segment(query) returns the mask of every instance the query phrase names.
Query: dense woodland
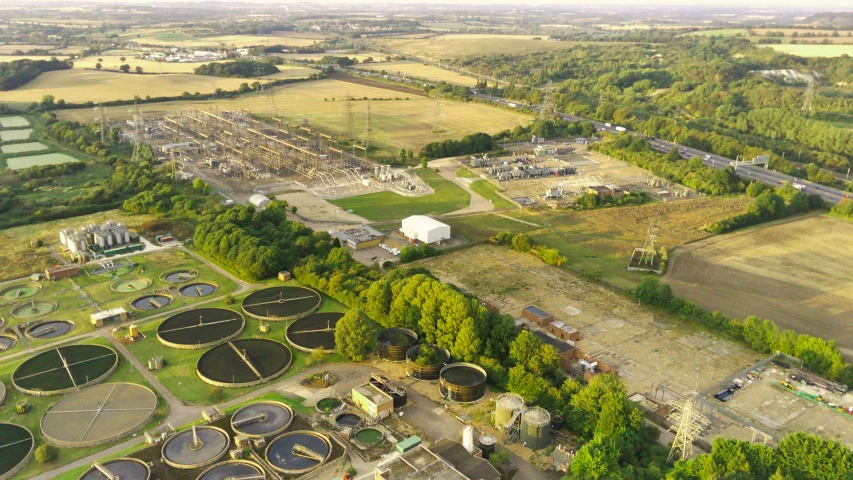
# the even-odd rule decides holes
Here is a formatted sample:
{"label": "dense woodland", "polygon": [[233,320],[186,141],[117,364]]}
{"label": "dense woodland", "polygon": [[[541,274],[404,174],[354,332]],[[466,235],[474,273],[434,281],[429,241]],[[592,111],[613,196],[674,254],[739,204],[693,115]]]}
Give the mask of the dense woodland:
{"label": "dense woodland", "polygon": [[0,91],[9,91],[24,85],[33,80],[43,73],[51,71],[68,69],[72,68],[72,64],[66,61],[59,60],[54,57],[49,60],[38,60],[24,59],[7,62],[0,62]]}
{"label": "dense woodland", "polygon": [[242,60],[231,62],[204,64],[194,69],[194,74],[220,77],[239,78],[250,78],[264,76],[279,73],[279,69],[270,62]]}

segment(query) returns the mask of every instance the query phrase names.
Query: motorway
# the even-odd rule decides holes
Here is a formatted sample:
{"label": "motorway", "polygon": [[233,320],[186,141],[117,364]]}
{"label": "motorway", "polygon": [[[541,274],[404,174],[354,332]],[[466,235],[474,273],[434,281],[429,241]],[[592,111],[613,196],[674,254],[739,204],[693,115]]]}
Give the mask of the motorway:
{"label": "motorway", "polygon": [[[787,182],[795,182],[804,186],[803,191],[808,194],[816,194],[822,197],[828,203],[839,203],[843,198],[847,198],[849,194],[837,189],[818,184],[759,166],[739,164],[736,168],[738,174],[746,178],[758,180],[773,186],[780,186]],[[695,157],[699,157],[705,165],[721,169],[730,165],[734,160],[718,155],[687,147],[659,139],[649,140],[653,148],[663,153],[668,153],[673,147],[678,148],[683,158],[688,159]],[[613,127],[609,127],[601,122],[558,112],[566,121],[587,121],[593,124],[599,130],[615,133]],[[472,95],[481,100],[502,105],[508,106],[510,102],[501,98],[478,93]],[[644,137],[646,136],[630,130],[625,131],[630,134]],[[533,111],[539,111],[535,108],[528,108]]]}

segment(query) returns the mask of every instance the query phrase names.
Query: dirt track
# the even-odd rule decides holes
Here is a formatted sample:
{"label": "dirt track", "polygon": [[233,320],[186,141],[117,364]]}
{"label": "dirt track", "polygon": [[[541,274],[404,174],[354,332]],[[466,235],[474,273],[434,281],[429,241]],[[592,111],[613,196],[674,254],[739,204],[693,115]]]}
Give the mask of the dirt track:
{"label": "dirt track", "polygon": [[853,246],[850,241],[853,236],[853,223],[825,216],[813,216],[722,236],[713,237],[676,249],[673,255],[665,282],[671,285],[675,294],[693,301],[706,310],[715,310],[739,318],[755,315],[773,320],[781,327],[836,341],[844,354],[853,357],[853,299]]}

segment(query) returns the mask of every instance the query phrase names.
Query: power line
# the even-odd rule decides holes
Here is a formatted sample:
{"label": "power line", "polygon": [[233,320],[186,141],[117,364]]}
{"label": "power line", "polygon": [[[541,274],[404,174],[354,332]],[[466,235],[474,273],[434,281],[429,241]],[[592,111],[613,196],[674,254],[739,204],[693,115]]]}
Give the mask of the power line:
{"label": "power line", "polygon": [[373,135],[372,118],[370,106],[370,102],[368,99],[367,104],[366,120],[365,137],[365,158],[367,157],[367,153],[374,139]]}
{"label": "power line", "polygon": [[133,154],[132,155],[132,160],[140,161],[141,159],[142,138],[144,129],[144,119],[136,101],[134,101],[134,107],[131,111],[133,114],[135,133]]}

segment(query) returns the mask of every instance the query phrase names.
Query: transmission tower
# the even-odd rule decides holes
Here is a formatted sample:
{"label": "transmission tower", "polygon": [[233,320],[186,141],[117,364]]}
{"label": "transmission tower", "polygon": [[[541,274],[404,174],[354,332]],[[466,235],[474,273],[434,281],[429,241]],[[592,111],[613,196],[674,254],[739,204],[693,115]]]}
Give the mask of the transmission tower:
{"label": "transmission tower", "polygon": [[140,161],[141,157],[142,140],[144,129],[144,119],[136,101],[134,101],[134,108],[130,111],[133,115],[135,133],[134,136],[134,147],[132,156],[132,160]]}
{"label": "transmission tower", "polygon": [[106,112],[103,104],[99,104],[95,109],[98,113],[98,117],[94,119],[99,122],[100,126],[100,140],[103,145],[105,142],[105,129],[107,125]]}
{"label": "transmission tower", "polygon": [[648,230],[646,239],[640,260],[640,265],[646,264],[652,267],[657,253],[655,246],[656,235],[657,229],[652,221]]}
{"label": "transmission tower", "polygon": [[542,104],[539,114],[539,119],[548,119],[552,118],[554,109],[553,106],[552,93],[553,95],[553,87],[552,82],[553,81],[549,80],[545,90],[545,98]]}
{"label": "transmission tower", "polygon": [[343,105],[344,111],[346,131],[345,132],[346,138],[349,140],[353,140],[355,137],[354,121],[353,110],[352,112],[353,106],[349,95],[347,92],[345,104]]}
{"label": "transmission tower", "polygon": [[365,158],[366,156],[371,144],[374,140],[373,135],[372,118],[370,106],[370,102],[368,99],[367,106],[365,136],[364,142],[365,144]]}
{"label": "transmission tower", "polygon": [[803,114],[809,116],[813,116],[813,109],[814,87],[814,79],[810,78],[806,91],[804,95],[804,103],[802,109]]}
{"label": "transmission tower", "polygon": [[681,460],[685,460],[692,454],[693,446],[693,442],[701,433],[704,428],[710,424],[709,420],[699,412],[695,410],[691,399],[688,399],[683,402],[671,401],[666,403],[673,409],[667,419],[673,422],[673,425],[669,428],[676,434],[667,460],[671,460],[677,456]]}
{"label": "transmission tower", "polygon": [[278,115],[277,105],[275,101],[273,89],[271,88],[265,88],[263,86],[260,88],[265,89],[266,96],[265,118],[273,118]]}
{"label": "transmission tower", "polygon": [[443,115],[441,111],[441,96],[437,96],[435,106],[434,121],[432,131],[434,133],[441,133],[445,131],[443,124]]}

